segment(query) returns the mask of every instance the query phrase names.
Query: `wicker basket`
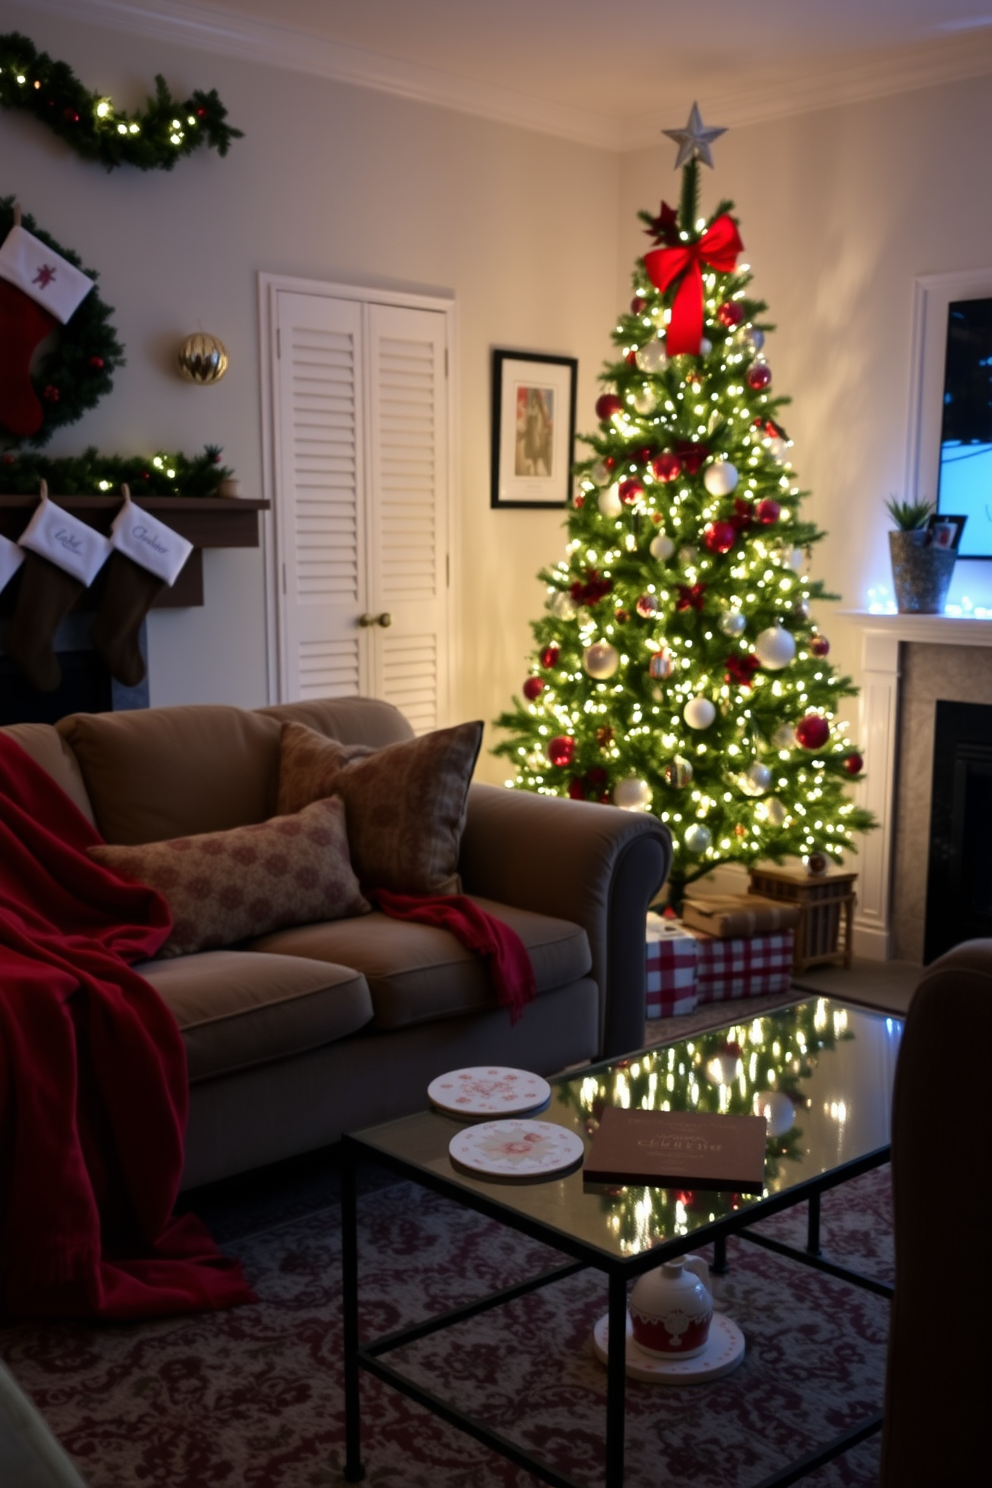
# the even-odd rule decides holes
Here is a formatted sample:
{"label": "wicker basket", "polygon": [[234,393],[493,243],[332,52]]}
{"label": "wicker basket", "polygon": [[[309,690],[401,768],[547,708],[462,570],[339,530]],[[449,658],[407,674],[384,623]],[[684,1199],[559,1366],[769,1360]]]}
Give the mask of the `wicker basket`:
{"label": "wicker basket", "polygon": [[785,868],[751,869],[749,893],[798,905],[801,913],[794,934],[793,971],[799,973],[816,964],[839,964],[849,968],[851,963],[853,910],[856,900],[853,885],[857,877],[856,873],[830,873],[820,876],[809,875],[803,868]]}

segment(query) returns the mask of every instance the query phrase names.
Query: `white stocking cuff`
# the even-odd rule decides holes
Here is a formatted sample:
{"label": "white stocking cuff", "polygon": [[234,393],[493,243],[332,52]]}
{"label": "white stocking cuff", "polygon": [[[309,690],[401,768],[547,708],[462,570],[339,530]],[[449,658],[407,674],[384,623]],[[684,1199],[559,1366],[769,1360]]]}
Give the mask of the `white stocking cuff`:
{"label": "white stocking cuff", "polygon": [[125,502],[113,523],[110,538],[113,548],[123,553],[133,561],[158,577],[171,587],[177,578],[193,548],[193,544],[132,501],[129,491],[125,487]]}

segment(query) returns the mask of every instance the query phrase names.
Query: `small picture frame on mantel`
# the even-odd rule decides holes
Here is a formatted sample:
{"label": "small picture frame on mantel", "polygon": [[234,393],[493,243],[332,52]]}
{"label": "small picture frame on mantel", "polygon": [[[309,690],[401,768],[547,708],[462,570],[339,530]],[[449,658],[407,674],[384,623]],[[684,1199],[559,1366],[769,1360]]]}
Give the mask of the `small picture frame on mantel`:
{"label": "small picture frame on mantel", "polygon": [[491,507],[496,508],[567,507],[571,492],[576,403],[577,358],[493,350],[493,386]]}

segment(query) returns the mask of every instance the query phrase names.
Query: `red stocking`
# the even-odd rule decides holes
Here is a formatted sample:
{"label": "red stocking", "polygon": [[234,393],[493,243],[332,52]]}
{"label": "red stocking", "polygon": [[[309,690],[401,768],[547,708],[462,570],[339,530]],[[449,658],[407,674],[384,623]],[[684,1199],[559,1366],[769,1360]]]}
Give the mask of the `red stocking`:
{"label": "red stocking", "polygon": [[56,327],[57,321],[49,312],[8,281],[0,278],[0,426],[16,436],[26,437],[36,433],[42,424],[44,412],[31,384],[29,370],[32,357],[40,341]]}

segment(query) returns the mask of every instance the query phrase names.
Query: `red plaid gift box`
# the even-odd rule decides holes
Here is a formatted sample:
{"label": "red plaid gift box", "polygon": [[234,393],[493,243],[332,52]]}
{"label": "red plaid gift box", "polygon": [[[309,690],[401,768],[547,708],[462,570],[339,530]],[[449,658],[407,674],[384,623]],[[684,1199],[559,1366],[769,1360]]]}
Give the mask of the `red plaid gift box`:
{"label": "red plaid gift box", "polygon": [[698,1002],[705,1003],[787,991],[791,983],[793,955],[793,930],[759,934],[746,938],[719,938],[698,934],[699,958],[697,979]]}
{"label": "red plaid gift box", "polygon": [[646,996],[646,1019],[654,1019],[692,1012],[699,1000],[696,974],[699,955],[699,943],[695,937],[682,930],[678,922],[665,919],[659,915],[650,912],[647,917],[646,944],[647,989]]}

